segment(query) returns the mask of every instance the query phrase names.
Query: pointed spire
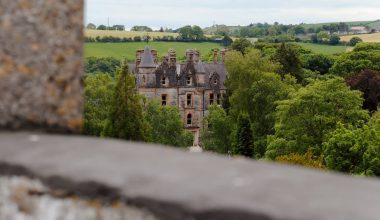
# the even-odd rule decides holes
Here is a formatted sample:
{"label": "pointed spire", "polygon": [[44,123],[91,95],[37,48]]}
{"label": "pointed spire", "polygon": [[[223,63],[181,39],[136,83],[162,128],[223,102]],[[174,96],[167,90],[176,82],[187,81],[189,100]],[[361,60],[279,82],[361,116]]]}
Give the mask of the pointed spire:
{"label": "pointed spire", "polygon": [[139,67],[148,68],[153,68],[157,66],[155,65],[153,56],[149,48],[148,47],[147,45],[144,50],[144,52],[142,56],[141,62],[139,66]]}

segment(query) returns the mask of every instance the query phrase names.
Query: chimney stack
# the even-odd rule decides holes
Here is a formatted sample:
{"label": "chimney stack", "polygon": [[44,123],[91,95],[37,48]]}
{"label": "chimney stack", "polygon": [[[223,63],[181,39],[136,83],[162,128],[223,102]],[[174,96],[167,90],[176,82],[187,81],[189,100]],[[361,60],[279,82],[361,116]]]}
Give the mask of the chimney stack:
{"label": "chimney stack", "polygon": [[213,60],[214,64],[217,64],[218,62],[218,51],[220,51],[216,48],[212,51],[214,52],[213,55]]}
{"label": "chimney stack", "polygon": [[186,50],[186,59],[188,63],[190,63],[194,62],[194,51],[190,49]]}
{"label": "chimney stack", "polygon": [[194,50],[194,62],[198,63],[200,60],[200,52],[198,50]]}
{"label": "chimney stack", "polygon": [[169,49],[168,54],[168,59],[170,66],[176,66],[176,51],[173,49]]}

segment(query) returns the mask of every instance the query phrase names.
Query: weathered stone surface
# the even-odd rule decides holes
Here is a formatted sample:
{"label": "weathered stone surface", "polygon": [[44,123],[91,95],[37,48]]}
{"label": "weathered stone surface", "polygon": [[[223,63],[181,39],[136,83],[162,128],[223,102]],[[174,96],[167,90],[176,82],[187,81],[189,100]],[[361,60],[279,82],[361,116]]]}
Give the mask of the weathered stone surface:
{"label": "weathered stone surface", "polygon": [[161,219],[170,220],[203,219],[201,220],[218,219],[224,220],[230,219],[241,220],[255,219],[324,220],[330,219],[339,220],[378,220],[380,215],[380,183],[379,179],[353,177],[331,173],[277,165],[243,159],[232,159],[205,153],[189,153],[174,149],[136,143],[80,137],[71,137],[44,135],[32,135],[25,133],[0,133],[0,162],[7,163],[0,166],[0,175],[18,174],[36,177],[49,187],[79,194],[83,197],[104,199],[115,198],[125,199],[127,203],[148,210]]}
{"label": "weathered stone surface", "polygon": [[18,0],[6,1],[2,0],[0,4],[0,128],[23,129],[41,128],[47,130],[77,132],[82,124],[82,77],[83,7],[83,0],[54,1],[50,0]]}
{"label": "weathered stone surface", "polygon": [[90,220],[158,220],[154,216],[145,210],[137,209],[136,207],[128,206],[120,201],[116,201],[112,204],[105,206],[96,200],[84,200],[74,196],[65,198],[57,197],[58,192],[54,192],[39,181],[22,177],[0,177],[0,219],[5,220]]}

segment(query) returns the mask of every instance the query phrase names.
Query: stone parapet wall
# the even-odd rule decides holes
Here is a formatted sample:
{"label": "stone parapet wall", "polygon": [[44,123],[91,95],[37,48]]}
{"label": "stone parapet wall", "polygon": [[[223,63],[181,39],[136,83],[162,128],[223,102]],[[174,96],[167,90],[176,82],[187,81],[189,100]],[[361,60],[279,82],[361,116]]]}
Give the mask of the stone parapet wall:
{"label": "stone parapet wall", "polygon": [[[7,177],[16,175],[41,181],[44,186],[59,194],[92,201],[96,200],[108,205],[115,201],[123,201],[124,205],[144,210],[159,219],[172,220],[251,220],[285,220],[378,220],[380,215],[379,203],[380,183],[379,179],[346,176],[333,173],[261,162],[240,158],[229,158],[207,153],[191,153],[177,149],[138,143],[82,137],[63,136],[23,133],[0,133],[0,176]],[[74,212],[77,207],[72,207]]]}

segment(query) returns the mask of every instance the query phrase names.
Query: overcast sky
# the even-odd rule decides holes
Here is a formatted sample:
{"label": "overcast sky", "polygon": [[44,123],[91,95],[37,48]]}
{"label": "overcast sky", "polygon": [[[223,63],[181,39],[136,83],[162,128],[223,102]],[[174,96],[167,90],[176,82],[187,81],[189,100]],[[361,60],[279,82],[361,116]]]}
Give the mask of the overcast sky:
{"label": "overcast sky", "polygon": [[313,23],[340,21],[350,21],[373,20],[380,19],[380,0],[185,0],[85,0],[86,4],[86,23],[107,24],[108,16],[110,21],[110,25],[118,24],[122,24],[129,28],[135,25],[146,25],[155,28],[163,27],[176,28],[189,24],[205,27],[211,26],[215,22],[216,24],[237,25],[247,25],[251,23],[264,22],[272,23],[276,21],[286,24]]}

